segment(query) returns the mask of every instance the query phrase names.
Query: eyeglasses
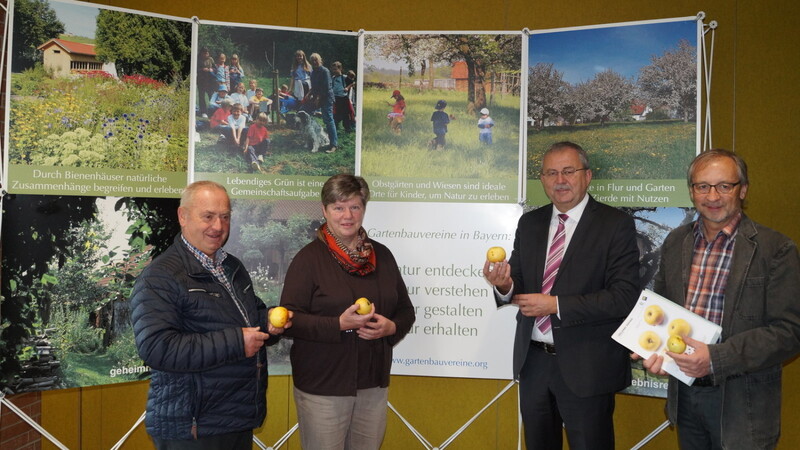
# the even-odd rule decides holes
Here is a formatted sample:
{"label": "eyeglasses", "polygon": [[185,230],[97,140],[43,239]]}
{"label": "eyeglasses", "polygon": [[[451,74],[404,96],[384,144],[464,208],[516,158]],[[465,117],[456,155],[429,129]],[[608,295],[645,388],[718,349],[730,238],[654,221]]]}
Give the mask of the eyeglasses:
{"label": "eyeglasses", "polygon": [[572,176],[578,171],[588,170],[588,168],[583,168],[575,169],[577,168],[568,167],[560,171],[551,169],[546,171],[541,172],[541,176],[547,178],[552,178],[556,177],[560,174],[567,178]]}
{"label": "eyeglasses", "polygon": [[736,182],[734,183],[719,183],[714,185],[706,183],[692,183],[691,186],[693,191],[698,194],[706,194],[710,193],[712,187],[714,188],[718,194],[729,194],[742,182]]}

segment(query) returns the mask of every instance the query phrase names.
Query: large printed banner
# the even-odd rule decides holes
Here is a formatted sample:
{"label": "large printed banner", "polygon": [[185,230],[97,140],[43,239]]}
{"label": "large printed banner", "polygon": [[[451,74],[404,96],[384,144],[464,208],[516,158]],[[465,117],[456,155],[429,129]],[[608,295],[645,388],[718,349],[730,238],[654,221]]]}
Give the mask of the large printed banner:
{"label": "large printed banner", "polygon": [[55,195],[178,197],[186,181],[188,146],[189,81],[192,21],[74,3],[21,0],[14,2],[13,31],[7,77],[9,94],[5,163],[5,187],[9,193]]}
{"label": "large printed banner", "polygon": [[700,149],[699,85],[700,63],[698,43],[703,27],[694,17],[642,23],[633,23],[539,31],[534,31],[529,38],[528,54],[527,201],[531,206],[549,203],[538,181],[542,154],[551,143],[565,140],[579,143],[590,153],[593,178],[590,190],[597,200],[614,206],[647,207],[691,206],[685,179],[686,167]]}
{"label": "large printed banner", "polygon": [[[355,71],[358,63],[358,39],[356,34],[270,28],[208,22],[199,25],[196,82],[195,134],[193,138],[195,179],[213,180],[227,186],[233,198],[302,200],[317,199],[323,182],[335,173],[354,173],[356,148],[355,110],[350,95],[356,91]],[[341,82],[341,103],[338,98],[327,105],[319,103],[319,91],[327,90],[321,83]],[[323,77],[312,77],[311,55],[321,58]],[[249,133],[254,128],[267,134],[259,143]],[[244,128],[235,126],[234,114],[239,116]],[[258,119],[262,113],[266,117],[262,125]]]}
{"label": "large printed banner", "polygon": [[395,202],[516,203],[519,197],[519,173],[521,98],[520,98],[522,33],[467,34],[463,33],[428,32],[411,34],[366,33],[364,37],[362,113],[361,174],[371,179],[375,200]]}
{"label": "large printed banner", "polygon": [[482,204],[460,205],[455,204],[371,202],[367,210],[364,226],[370,236],[389,247],[397,260],[416,310],[416,321],[410,333],[394,350],[393,374],[411,375],[511,379],[511,348],[514,338],[516,307],[497,308],[492,294],[493,288],[483,277],[482,270],[488,248],[499,245],[511,251],[517,221],[522,211],[520,205]]}
{"label": "large printed banner", "polygon": [[[225,184],[233,200],[234,215],[227,250],[241,258],[250,271],[256,292],[269,307],[278,304],[287,266],[323,221],[318,195],[325,180],[336,173],[358,173],[369,181],[373,195],[363,224],[371,237],[389,246],[399,263],[418,317],[412,332],[396,347],[393,374],[509,379],[516,306],[497,307],[481,272],[487,248],[500,245],[510,253],[523,199],[529,208],[547,203],[537,179],[542,152],[554,141],[573,140],[588,149],[594,175],[592,194],[600,200],[622,207],[636,219],[645,281],[655,274],[660,243],[671,228],[693,219],[682,174],[697,148],[697,23],[686,19],[537,32],[379,32],[353,33],[193,21],[77,2],[18,0],[12,5],[14,37],[10,44],[7,147],[3,156],[3,184],[9,193],[2,201],[2,303],[0,309],[0,384],[8,393],[96,385],[147,378],[148,369],[137,356],[129,322],[128,295],[137,274],[177,235],[177,198],[188,180],[209,179]],[[634,394],[663,395],[663,381],[635,368]],[[289,339],[270,349],[270,374],[289,374]],[[335,98],[328,104],[318,94],[330,82]],[[35,20],[42,34],[18,27]]]}

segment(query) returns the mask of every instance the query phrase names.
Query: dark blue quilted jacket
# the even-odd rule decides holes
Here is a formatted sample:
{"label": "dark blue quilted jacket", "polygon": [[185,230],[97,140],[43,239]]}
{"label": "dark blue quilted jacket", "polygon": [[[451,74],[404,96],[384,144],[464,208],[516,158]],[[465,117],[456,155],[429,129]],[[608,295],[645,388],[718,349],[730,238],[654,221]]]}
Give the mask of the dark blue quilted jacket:
{"label": "dark blue quilted jacket", "polygon": [[213,277],[188,250],[178,235],[174,244],[148,266],[136,280],[132,296],[132,319],[137,347],[140,355],[151,370],[151,381],[147,404],[146,427],[149,434],[160,439],[190,439],[259,428],[266,417],[267,360],[265,347],[255,356],[246,359],[241,328],[259,326],[266,333],[266,306],[254,293],[249,275],[239,260],[230,255],[224,260],[223,265],[248,318],[247,322],[224,286]]}

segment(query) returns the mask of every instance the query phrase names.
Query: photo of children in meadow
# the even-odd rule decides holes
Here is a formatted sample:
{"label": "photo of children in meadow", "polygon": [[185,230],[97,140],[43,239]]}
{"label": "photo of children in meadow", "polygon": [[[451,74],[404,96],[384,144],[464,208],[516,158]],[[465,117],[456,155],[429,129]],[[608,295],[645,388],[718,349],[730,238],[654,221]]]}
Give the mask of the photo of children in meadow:
{"label": "photo of children in meadow", "polygon": [[[366,33],[364,52],[361,173],[365,176],[392,177],[492,179],[514,180],[518,179],[521,105],[520,88],[522,34],[400,34]],[[496,128],[493,146],[482,145],[476,137],[475,127],[483,108],[492,109],[494,122],[503,125]]]}
{"label": "photo of children in meadow", "polygon": [[30,173],[29,167],[75,167],[142,172],[186,172],[188,156],[189,77],[191,54],[191,22],[181,21],[57,1],[20,0],[14,3],[14,25],[30,23],[37,26],[25,27],[15,26],[11,48],[11,74],[8,84],[10,107],[8,111],[8,155],[9,180],[14,180],[19,172]]}
{"label": "photo of children in meadow", "polygon": [[654,23],[635,23],[611,27],[565,30],[553,32],[535,32],[529,37],[527,134],[527,175],[530,184],[538,184],[542,153],[554,142],[569,141],[578,143],[589,152],[595,185],[602,180],[684,179],[686,168],[699,149],[697,134],[699,116],[697,90],[699,75],[697,55],[698,23],[694,20],[681,19]]}
{"label": "photo of children in meadow", "polygon": [[[213,111],[215,101],[201,85],[202,69],[207,63],[198,59],[197,102],[195,106],[194,171],[201,173],[235,173],[261,175],[329,176],[341,172],[352,173],[355,169],[355,109],[348,97],[353,87],[345,75],[347,71],[357,69],[358,37],[351,33],[324,33],[202,23],[199,27],[199,47],[210,55],[217,55],[212,73],[219,89],[230,86],[227,96],[243,108],[240,114],[245,126],[231,125],[230,115],[223,119]],[[255,123],[258,132],[249,136]]]}

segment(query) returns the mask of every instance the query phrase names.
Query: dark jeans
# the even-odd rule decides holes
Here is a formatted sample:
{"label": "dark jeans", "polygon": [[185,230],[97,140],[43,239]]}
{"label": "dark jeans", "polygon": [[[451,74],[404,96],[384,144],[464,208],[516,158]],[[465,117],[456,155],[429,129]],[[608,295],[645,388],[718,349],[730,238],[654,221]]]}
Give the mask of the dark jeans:
{"label": "dark jeans", "polygon": [[154,443],[157,450],[252,450],[253,433],[251,429],[246,431],[230,433],[205,437],[194,440],[164,440],[152,437]]}
{"label": "dark jeans", "polygon": [[678,417],[677,430],[680,450],[712,450],[722,449],[721,442],[721,423],[722,391],[719,386],[701,387],[692,387],[679,382],[678,407]]}

